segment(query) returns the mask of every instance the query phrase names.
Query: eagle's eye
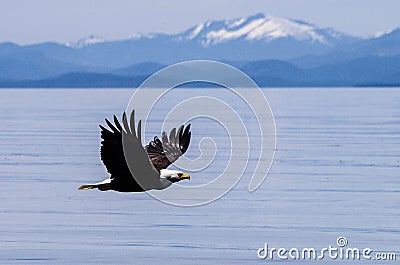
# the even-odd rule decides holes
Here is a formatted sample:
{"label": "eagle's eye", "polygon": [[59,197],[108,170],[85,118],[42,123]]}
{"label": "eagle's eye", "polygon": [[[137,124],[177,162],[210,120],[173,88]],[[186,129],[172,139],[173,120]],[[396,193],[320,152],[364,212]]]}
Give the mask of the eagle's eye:
{"label": "eagle's eye", "polygon": [[178,177],[181,177],[183,174],[184,173],[178,173]]}

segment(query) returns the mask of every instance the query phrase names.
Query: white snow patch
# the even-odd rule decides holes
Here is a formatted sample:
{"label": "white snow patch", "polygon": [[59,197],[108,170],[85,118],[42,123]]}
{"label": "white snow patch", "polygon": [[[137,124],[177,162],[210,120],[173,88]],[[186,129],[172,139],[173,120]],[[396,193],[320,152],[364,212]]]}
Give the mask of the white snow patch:
{"label": "white snow patch", "polygon": [[189,40],[191,40],[198,36],[198,35],[204,27],[204,24],[199,24],[191,33],[188,37]]}
{"label": "white snow patch", "polygon": [[301,40],[309,40],[316,41],[322,43],[326,42],[325,38],[315,32],[315,28],[310,25],[305,24],[301,24],[291,21],[287,19],[274,17],[270,17],[264,23],[255,29],[247,35],[247,40],[255,40],[264,38],[269,39],[274,39],[286,37],[290,36],[296,39]]}
{"label": "white snow patch", "polygon": [[385,35],[389,34],[393,32],[393,29],[385,31],[382,31],[378,32],[373,35],[372,38],[379,38]]}
{"label": "white snow patch", "polygon": [[288,19],[270,16],[265,16],[267,17],[256,19],[241,27],[238,27],[244,23],[245,19],[236,20],[230,23],[225,23],[226,27],[218,30],[211,31],[205,36],[205,40],[202,42],[205,47],[211,44],[218,44],[227,41],[244,37],[248,40],[258,40],[263,39],[270,40],[287,37],[292,37],[299,40],[309,40],[322,43],[326,43],[324,36],[317,33],[316,28],[311,25],[298,23]]}
{"label": "white snow patch", "polygon": [[216,31],[210,31],[206,36],[205,45],[213,44],[217,44],[222,42],[225,41],[239,38],[247,34],[256,28],[265,21],[264,20],[263,18],[252,21],[251,23],[250,23],[236,30],[230,31],[223,29]]}
{"label": "white snow patch", "polygon": [[106,40],[101,37],[95,35],[91,35],[91,36],[81,39],[74,43],[66,43],[66,46],[76,48],[80,48],[91,45],[99,43],[106,42],[104,41]]}
{"label": "white snow patch", "polygon": [[156,33],[133,33],[135,34],[131,35],[130,39],[142,39],[140,38],[152,39],[159,35]]}
{"label": "white snow patch", "polygon": [[229,21],[227,22],[227,26],[229,29],[237,27],[244,23],[247,20],[244,18],[240,18],[242,19],[232,20],[234,21]]}

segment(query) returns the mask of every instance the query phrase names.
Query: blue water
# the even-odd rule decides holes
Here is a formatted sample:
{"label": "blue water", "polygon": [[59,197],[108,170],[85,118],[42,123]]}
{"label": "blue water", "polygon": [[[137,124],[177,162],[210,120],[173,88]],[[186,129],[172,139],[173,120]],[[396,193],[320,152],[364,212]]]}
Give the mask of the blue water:
{"label": "blue water", "polygon": [[[120,115],[129,101],[132,90],[83,89],[63,90],[29,89],[0,90],[0,263],[13,264],[249,264],[270,262],[258,259],[256,250],[266,243],[273,247],[297,248],[312,247],[319,249],[336,244],[336,237],[346,236],[350,247],[370,248],[376,251],[395,252],[400,260],[400,207],[400,89],[369,88],[296,89],[264,89],[275,116],[277,128],[277,148],[275,160],[268,178],[256,192],[250,194],[247,190],[249,179],[245,178],[226,196],[206,206],[184,208],[167,205],[146,194],[126,194],[113,192],[77,191],[80,184],[102,180],[108,176],[99,157],[99,125],[114,114]],[[191,175],[194,182],[202,183],[202,178],[211,178],[224,159],[217,159],[210,172],[202,176],[201,172]],[[222,132],[197,127],[196,132],[218,136]],[[187,156],[196,156],[199,150],[191,146]],[[218,94],[218,89],[203,89],[203,93]],[[190,89],[181,89],[181,95],[190,96]],[[320,262],[326,264],[339,262],[326,259]],[[275,262],[291,262],[274,259]]]}

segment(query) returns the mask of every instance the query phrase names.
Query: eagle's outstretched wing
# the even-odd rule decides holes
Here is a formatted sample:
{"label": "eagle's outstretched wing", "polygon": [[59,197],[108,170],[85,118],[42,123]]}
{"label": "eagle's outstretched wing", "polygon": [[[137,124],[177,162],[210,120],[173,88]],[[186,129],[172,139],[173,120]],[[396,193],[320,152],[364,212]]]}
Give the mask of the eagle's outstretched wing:
{"label": "eagle's outstretched wing", "polygon": [[159,171],[166,168],[175,161],[182,155],[187,151],[190,142],[191,136],[190,128],[190,124],[185,127],[182,124],[177,131],[176,128],[172,129],[168,139],[167,133],[164,131],[162,134],[161,140],[156,136],[146,147],[147,153],[154,167]]}
{"label": "eagle's outstretched wing", "polygon": [[159,173],[153,166],[141,142],[141,121],[138,122],[137,131],[135,129],[134,110],[130,117],[130,125],[128,125],[126,114],[123,114],[123,128],[114,114],[114,125],[106,119],[105,121],[110,129],[107,129],[100,124],[102,143],[100,152],[101,158],[108,171],[111,175],[112,185],[120,191],[142,191],[152,188],[159,183]]}

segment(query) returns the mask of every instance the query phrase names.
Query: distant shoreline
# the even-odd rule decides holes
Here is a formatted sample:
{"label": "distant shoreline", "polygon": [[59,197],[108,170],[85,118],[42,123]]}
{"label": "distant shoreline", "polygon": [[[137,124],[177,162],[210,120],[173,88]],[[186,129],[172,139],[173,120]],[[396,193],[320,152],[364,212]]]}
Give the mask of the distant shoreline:
{"label": "distant shoreline", "polygon": [[[61,86],[55,87],[45,86],[41,87],[37,86],[8,86],[10,87],[4,86],[0,86],[0,90],[15,89],[15,90],[22,89],[46,89],[50,90],[65,89],[135,89],[139,87],[135,86],[100,86],[96,87],[92,86],[85,87],[81,86]],[[393,85],[367,85],[345,86],[287,86],[258,86],[262,89],[266,89],[270,88],[277,89],[286,89],[315,88],[324,89],[347,88],[391,88],[395,89],[400,88],[400,84],[395,84]],[[210,86],[187,86],[185,87],[177,87],[180,89],[188,88],[197,89],[201,88],[208,89],[213,89],[222,88],[224,87]],[[151,89],[159,89],[163,87],[155,87]]]}
{"label": "distant shoreline", "polygon": [[[121,76],[112,74],[92,73],[69,73],[57,77],[38,80],[0,80],[0,89],[3,88],[47,88],[49,89],[64,88],[135,88],[140,86],[150,75],[130,76]],[[328,88],[335,87],[400,87],[400,83],[370,82],[358,82],[346,80],[344,81],[339,80],[331,81],[301,80],[296,81],[290,80],[279,79],[267,76],[253,75],[249,76],[256,82],[259,87],[279,87],[283,88],[310,87]],[[202,82],[194,82],[185,85],[182,87],[187,87],[212,88],[219,87],[218,85]]]}

